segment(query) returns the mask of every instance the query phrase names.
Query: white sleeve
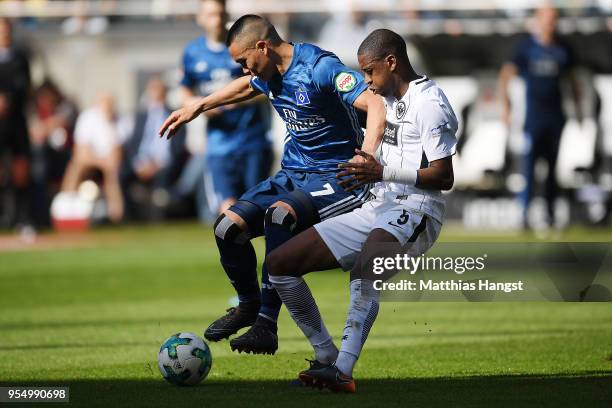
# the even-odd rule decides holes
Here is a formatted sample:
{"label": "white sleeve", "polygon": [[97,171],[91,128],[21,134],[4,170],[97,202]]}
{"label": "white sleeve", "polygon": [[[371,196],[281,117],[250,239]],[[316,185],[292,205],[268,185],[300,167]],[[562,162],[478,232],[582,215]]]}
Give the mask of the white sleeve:
{"label": "white sleeve", "polygon": [[456,132],[458,127],[458,123],[455,115],[450,106],[445,100],[436,98],[426,100],[417,114],[417,125],[419,126],[423,150],[429,162],[445,158],[454,155],[456,151]]}

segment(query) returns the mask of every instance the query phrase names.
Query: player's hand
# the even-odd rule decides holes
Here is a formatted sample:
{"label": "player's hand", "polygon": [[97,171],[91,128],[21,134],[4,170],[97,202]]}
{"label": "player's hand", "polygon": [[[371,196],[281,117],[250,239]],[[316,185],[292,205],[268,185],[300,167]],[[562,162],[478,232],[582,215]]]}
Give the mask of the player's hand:
{"label": "player's hand", "polygon": [[383,166],[376,160],[374,156],[358,149],[354,151],[363,160],[358,162],[352,160],[338,166],[344,170],[335,176],[339,179],[343,179],[337,183],[346,190],[344,191],[351,191],[357,188],[370,183],[381,181],[383,174]]}
{"label": "player's hand", "polygon": [[366,161],[366,159],[362,156],[358,154],[357,154],[353,156],[353,158],[348,162],[351,163],[362,163]]}
{"label": "player's hand", "polygon": [[176,111],[172,112],[164,122],[161,127],[159,131],[160,137],[163,137],[166,131],[168,130],[167,139],[170,139],[176,132],[180,127],[194,119],[200,114],[202,113],[202,109],[199,103],[194,103]]}

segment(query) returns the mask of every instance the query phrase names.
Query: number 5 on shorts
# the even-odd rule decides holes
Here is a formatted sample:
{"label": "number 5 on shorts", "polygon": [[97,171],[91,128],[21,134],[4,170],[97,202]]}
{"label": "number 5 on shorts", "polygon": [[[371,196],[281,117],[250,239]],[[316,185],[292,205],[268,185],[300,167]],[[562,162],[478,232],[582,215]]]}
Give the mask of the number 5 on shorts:
{"label": "number 5 on shorts", "polygon": [[408,211],[404,209],[403,211],[402,209],[402,213],[398,218],[396,222],[400,225],[397,225],[395,224],[391,221],[388,222],[388,224],[393,226],[399,228],[407,223],[409,219],[409,215]]}

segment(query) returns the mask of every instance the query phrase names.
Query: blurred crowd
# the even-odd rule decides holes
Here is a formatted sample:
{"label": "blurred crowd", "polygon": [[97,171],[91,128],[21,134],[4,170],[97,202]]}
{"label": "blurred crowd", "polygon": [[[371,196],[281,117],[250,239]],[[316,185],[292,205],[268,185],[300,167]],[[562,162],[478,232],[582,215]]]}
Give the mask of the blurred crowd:
{"label": "blurred crowd", "polygon": [[[207,184],[206,178],[216,167],[221,173],[228,163],[238,162],[220,151],[206,156],[201,150],[189,148],[185,132],[168,141],[158,137],[157,130],[170,112],[193,97],[210,93],[208,83],[218,86],[231,76],[200,77],[204,64],[194,59],[192,77],[183,72],[180,98],[168,98],[169,84],[165,76],[148,75],[138,110],[128,113],[119,109],[116,96],[109,90],[100,90],[92,104],[80,104],[76,98],[83,95],[63,90],[53,78],[45,77],[35,80],[31,79],[28,53],[14,42],[11,20],[0,16],[0,227],[46,227],[52,224],[52,200],[60,193],[85,195],[96,203],[92,216],[105,223],[131,220],[159,220],[171,217],[197,217],[204,221],[212,221],[219,209],[230,204],[240,191],[226,191],[220,184],[231,185],[232,179],[219,176]],[[406,35],[412,30],[424,30],[417,22],[444,20],[443,32],[454,37],[467,27],[455,25],[452,18],[484,14],[495,17],[518,16],[525,21],[526,14],[519,7],[506,10],[501,3],[497,8],[483,12],[446,9],[442,0],[424,1],[419,12],[405,8],[401,13],[363,12],[359,0],[342,0],[317,13],[277,13],[271,16],[278,26],[292,33],[287,38],[311,41],[338,54],[347,65],[356,66],[356,52],[347,43],[358,44],[370,30],[382,24]],[[474,124],[487,124],[487,118],[468,121],[470,117],[489,115],[506,128],[512,126],[509,103],[512,76],[520,76],[537,84],[539,74],[555,76],[549,88],[558,89],[557,66],[564,71],[574,63],[551,59],[547,64],[532,64],[529,59],[541,51],[536,44],[523,44],[525,56],[517,56],[518,41],[512,54],[507,51],[498,86],[483,87],[470,105],[454,106],[462,120],[463,132],[460,136],[458,173],[468,174],[474,160],[468,160],[470,138],[476,144]],[[537,175],[536,161],[546,162],[549,169],[540,189],[547,202],[545,211],[550,223],[554,221],[554,203],[559,193],[553,169],[557,162],[561,129],[528,142],[536,148],[519,153],[523,162],[518,166],[525,179],[514,188],[506,159],[512,140],[501,140],[500,188],[489,188],[482,194],[517,195],[523,224],[530,202],[538,189],[533,185]],[[115,21],[138,18],[121,12],[128,2],[109,0],[95,2],[73,1],[70,14],[52,17],[64,35],[103,35]],[[408,40],[408,53],[417,72],[440,72],[469,71],[470,63],[499,66],[456,50],[447,50],[448,55],[461,54],[461,62],[434,69],[436,56],[420,54],[437,48],[417,47]],[[200,1],[186,2],[160,0],[147,3],[151,18],[194,19],[193,11],[186,4],[202,5]],[[533,19],[532,35],[547,47],[560,46],[553,38],[558,29],[556,13]],[[219,37],[205,43],[209,53],[221,52],[216,46],[222,43],[224,20],[214,23],[214,15],[203,16],[200,8],[196,19],[208,38]],[[584,1],[562,13],[587,16],[612,10],[610,1]],[[23,11],[27,7],[44,7],[54,1],[0,1],[1,10]],[[601,220],[609,214],[609,198],[605,189],[588,190],[591,201],[603,208]],[[216,138],[214,130],[225,131],[222,118],[213,118],[218,112],[211,112],[208,138]],[[561,110],[561,95],[552,95],[559,111],[554,123],[564,124],[567,118]],[[32,29],[44,20],[22,16],[19,23]],[[247,156],[268,158],[269,146],[261,144],[262,153]],[[577,98],[575,112],[571,118],[583,122]],[[253,168],[270,169],[268,163],[255,163]],[[486,185],[481,178],[464,183]],[[487,149],[485,140],[478,142],[480,152]],[[596,105],[595,121],[601,112],[600,100]],[[530,67],[537,65],[541,73],[529,73]],[[449,94],[453,94],[450,84],[441,84]],[[463,83],[456,94],[467,94]],[[529,124],[519,123],[516,127],[528,130]],[[531,95],[533,109],[539,97]],[[601,152],[598,142],[593,142],[594,149]],[[474,203],[476,195],[465,194]],[[484,207],[473,207],[480,215]],[[525,1],[525,10],[534,2]],[[184,15],[176,11],[186,6]],[[191,46],[202,48],[195,40]],[[254,129],[248,119],[245,126]],[[490,176],[490,168],[482,171]],[[246,167],[245,173],[255,173]]]}
{"label": "blurred crowd", "polygon": [[160,219],[169,215],[173,209],[179,214],[189,214],[189,204],[184,202],[191,192],[176,184],[189,157],[182,134],[168,141],[159,137],[157,131],[171,110],[166,103],[167,86],[161,77],[153,76],[148,80],[142,109],[132,115],[121,114],[117,109],[113,94],[100,91],[93,106],[79,106],[48,77],[39,84],[31,83],[27,56],[12,44],[11,23],[7,18],[0,18],[0,184],[2,188],[0,196],[0,213],[2,226],[21,227],[45,227],[50,225],[50,208],[52,199],[59,192],[77,192],[83,181],[90,179],[100,186],[100,197],[105,197],[105,212],[111,223],[127,219]]}

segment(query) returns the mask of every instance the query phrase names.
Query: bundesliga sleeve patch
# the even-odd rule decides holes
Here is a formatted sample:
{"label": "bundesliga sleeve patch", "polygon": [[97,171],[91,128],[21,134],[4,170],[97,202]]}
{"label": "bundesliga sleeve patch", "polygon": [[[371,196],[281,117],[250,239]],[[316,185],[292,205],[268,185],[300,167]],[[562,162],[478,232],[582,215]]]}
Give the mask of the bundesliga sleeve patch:
{"label": "bundesliga sleeve patch", "polygon": [[435,137],[439,137],[442,133],[448,129],[449,129],[449,123],[447,122],[445,122],[431,129],[431,135]]}
{"label": "bundesliga sleeve patch", "polygon": [[341,72],[336,76],[335,81],[335,86],[338,91],[343,92],[348,92],[352,90],[357,84],[357,80],[355,76],[348,72]]}

